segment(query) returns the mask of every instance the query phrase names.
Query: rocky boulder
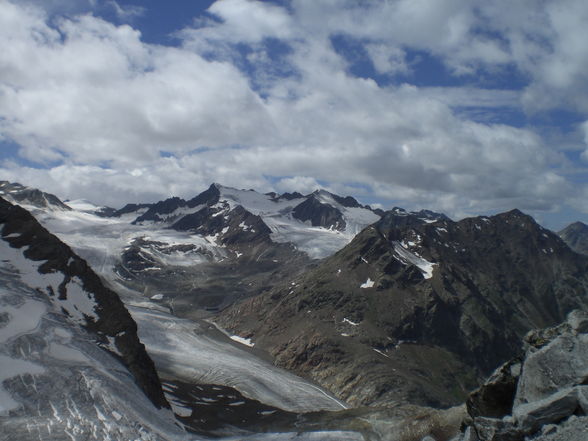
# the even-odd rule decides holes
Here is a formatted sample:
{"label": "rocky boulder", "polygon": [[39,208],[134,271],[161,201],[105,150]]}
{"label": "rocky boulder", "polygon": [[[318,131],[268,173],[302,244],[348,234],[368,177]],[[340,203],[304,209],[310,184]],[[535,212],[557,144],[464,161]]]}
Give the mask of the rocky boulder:
{"label": "rocky boulder", "polygon": [[571,312],[561,325],[528,333],[525,338],[525,356],[523,360],[513,360],[500,367],[484,385],[470,395],[467,404],[468,412],[471,419],[468,429],[455,440],[464,441],[520,441],[526,439],[541,441],[554,440],[578,441],[588,439],[588,313],[577,310]]}
{"label": "rocky boulder", "polygon": [[470,395],[466,403],[469,415],[473,417],[486,417],[499,418],[511,414],[519,376],[521,371],[521,361],[518,357],[499,367],[489,378],[484,384]]}

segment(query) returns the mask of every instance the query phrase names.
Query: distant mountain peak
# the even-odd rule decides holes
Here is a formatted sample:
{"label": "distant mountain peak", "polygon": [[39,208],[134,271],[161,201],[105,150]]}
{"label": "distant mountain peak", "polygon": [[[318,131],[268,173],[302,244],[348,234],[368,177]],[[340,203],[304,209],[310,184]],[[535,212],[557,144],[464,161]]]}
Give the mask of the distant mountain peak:
{"label": "distant mountain peak", "polygon": [[64,203],[56,196],[52,194],[43,192],[39,189],[28,187],[18,183],[12,183],[8,181],[0,181],[0,195],[10,202],[21,205],[32,206],[38,208],[47,208],[68,211],[72,209]]}
{"label": "distant mountain peak", "polygon": [[[312,376],[350,402],[373,405],[389,401],[405,401],[425,405],[433,403],[449,406],[461,401],[467,389],[455,390],[456,377],[464,384],[474,384],[476,375],[488,372],[517,351],[519,338],[531,329],[557,323],[573,308],[588,309],[586,294],[588,258],[573,253],[559,238],[518,210],[487,217],[466,218],[457,222],[445,218],[432,222],[420,213],[411,213],[401,209],[392,209],[380,220],[361,232],[345,247],[297,279],[241,304],[223,314],[224,323],[238,331],[253,335],[260,346],[275,355],[278,364]],[[339,372],[337,379],[323,374],[332,370]],[[354,388],[348,387],[349,378],[357,379]],[[422,377],[436,378],[423,386]],[[271,332],[272,338],[262,339]]]}
{"label": "distant mountain peak", "polygon": [[576,221],[557,233],[568,246],[578,253],[588,255],[588,226],[582,222]]}

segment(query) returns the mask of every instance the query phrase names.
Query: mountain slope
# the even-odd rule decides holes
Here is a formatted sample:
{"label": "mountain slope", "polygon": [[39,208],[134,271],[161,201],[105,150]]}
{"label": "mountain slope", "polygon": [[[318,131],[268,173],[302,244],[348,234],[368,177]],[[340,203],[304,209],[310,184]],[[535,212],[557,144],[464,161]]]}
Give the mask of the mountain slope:
{"label": "mountain slope", "polygon": [[138,338],[136,325],[116,293],[106,288],[84,260],[75,255],[68,246],[64,244],[40,225],[33,216],[21,207],[12,205],[0,198],[0,222],[4,247],[4,254],[10,253],[27,264],[32,269],[28,272],[35,286],[49,297],[55,306],[73,321],[96,335],[98,342],[109,347],[118,354],[123,362],[133,375],[137,383],[153,403],[159,407],[168,407],[152,362]]}
{"label": "mountain slope", "polygon": [[576,222],[569,225],[565,228],[557,233],[570,248],[579,253],[582,254],[588,255],[588,225],[581,222]]}
{"label": "mountain slope", "polygon": [[27,211],[0,199],[0,323],[0,440],[56,440],[71,439],[120,440],[139,439],[155,441],[185,440],[189,438],[176,424],[172,413],[164,409],[168,406],[152,362],[136,335],[136,325],[116,294],[103,287],[99,279],[79,257],[37,223]]}
{"label": "mountain slope", "polygon": [[519,350],[518,340],[530,329],[559,323],[572,308],[588,308],[588,259],[573,252],[554,234],[537,225],[532,218],[516,210],[491,217],[472,218],[456,222],[441,218],[436,221],[395,209],[356,236],[350,244],[309,272],[265,294],[236,305],[221,315],[220,323],[246,337],[250,337],[273,354],[278,364],[310,377],[353,404],[390,404],[398,401],[443,406],[460,402],[481,377]]}

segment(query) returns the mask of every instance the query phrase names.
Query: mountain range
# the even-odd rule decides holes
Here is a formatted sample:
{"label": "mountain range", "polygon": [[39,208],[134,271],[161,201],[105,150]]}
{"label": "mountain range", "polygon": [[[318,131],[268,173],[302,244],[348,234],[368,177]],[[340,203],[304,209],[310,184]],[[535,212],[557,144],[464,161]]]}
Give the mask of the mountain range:
{"label": "mountain range", "polygon": [[350,403],[368,405],[406,402],[434,406],[448,406],[462,402],[468,391],[500,363],[516,354],[520,340],[528,330],[557,324],[574,308],[588,308],[588,258],[575,253],[555,234],[541,227],[529,216],[516,210],[490,217],[471,218],[456,222],[444,218],[431,223],[412,214],[391,212],[356,236],[350,244],[309,271],[291,281],[223,311],[219,319],[222,325],[252,340],[272,354],[280,365],[312,378]]}
{"label": "mountain range", "polygon": [[[84,335],[85,346],[72,346],[67,338],[48,338],[35,353],[19,353],[23,340],[40,339],[38,332],[47,319],[40,311],[24,332],[11,332],[0,348],[7,365],[29,362],[32,379],[44,377],[35,370],[41,366],[93,366],[94,372],[125,371],[134,379],[124,388],[138,387],[146,400],[111,394],[143,411],[130,416],[99,405],[92,414],[90,389],[79,392],[87,401],[74,400],[52,416],[41,411],[43,428],[85,418],[93,421],[83,433],[104,429],[114,439],[129,439],[138,429],[174,440],[184,429],[202,436],[245,437],[260,431],[289,440],[292,428],[306,433],[306,439],[406,439],[407,421],[416,418],[450,421],[448,433],[459,428],[460,403],[501,363],[520,354],[520,340],[529,330],[557,325],[574,309],[588,310],[588,258],[579,247],[584,230],[572,226],[557,234],[545,229],[519,210],[455,221],[442,214],[429,211],[409,212],[398,207],[386,212],[320,189],[306,196],[298,193],[264,194],[215,184],[191,199],[171,198],[155,203],[133,203],[119,209],[97,206],[88,201],[63,201],[42,191],[3,181],[0,185],[5,265],[21,277],[2,277],[2,289],[16,306],[5,300],[1,305],[10,331],[31,302],[40,310],[55,310],[62,329],[46,335]],[[0,426],[16,430],[16,421],[26,420],[38,392],[20,391],[11,375],[3,381],[12,405],[7,418],[0,416]],[[174,412],[153,422],[149,412],[170,407]],[[61,359],[43,348],[55,344],[66,346]],[[134,418],[139,422],[131,431],[122,428]],[[114,417],[117,433],[106,427]],[[94,353],[92,363],[78,362]],[[17,439],[32,439],[21,430]],[[33,284],[25,274],[35,274]]]}

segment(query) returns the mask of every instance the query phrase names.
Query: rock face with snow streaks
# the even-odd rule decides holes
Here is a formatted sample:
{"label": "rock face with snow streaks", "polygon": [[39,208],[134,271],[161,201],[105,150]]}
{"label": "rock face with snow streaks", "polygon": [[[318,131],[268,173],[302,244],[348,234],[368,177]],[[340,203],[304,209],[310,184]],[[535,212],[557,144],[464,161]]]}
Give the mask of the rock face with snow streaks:
{"label": "rock face with snow streaks", "polygon": [[389,212],[378,222],[362,231],[350,244],[312,270],[267,293],[234,306],[221,315],[221,323],[242,335],[252,335],[258,346],[269,349],[280,365],[312,378],[353,404],[390,404],[398,401],[437,406],[452,405],[461,402],[482,376],[488,375],[497,366],[519,352],[519,340],[528,330],[557,324],[574,308],[588,309],[588,259],[571,251],[557,235],[542,228],[530,217],[516,210],[491,217],[471,218],[456,222],[428,213],[410,213],[397,209]]}

